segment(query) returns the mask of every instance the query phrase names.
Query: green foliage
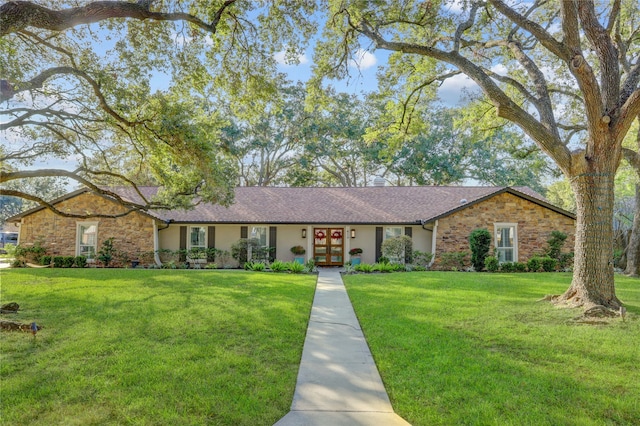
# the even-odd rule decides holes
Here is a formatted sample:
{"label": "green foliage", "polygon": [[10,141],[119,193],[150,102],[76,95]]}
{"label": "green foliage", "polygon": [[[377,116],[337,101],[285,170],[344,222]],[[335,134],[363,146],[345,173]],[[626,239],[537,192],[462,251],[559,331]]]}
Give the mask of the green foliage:
{"label": "green foliage", "polygon": [[388,273],[396,271],[396,264],[386,263],[375,263],[372,267],[372,271],[375,271],[384,273]]}
{"label": "green foliage", "polygon": [[247,262],[245,265],[245,269],[252,270],[250,271],[262,272],[266,270],[266,264],[262,262]]}
{"label": "green foliage", "polygon": [[316,264],[314,259],[308,259],[305,265],[306,270],[311,273],[316,272],[317,272]]}
{"label": "green foliage", "polygon": [[382,243],[381,247],[382,255],[387,258],[395,259],[402,263],[406,262],[411,263],[413,242],[410,236],[402,235],[401,236],[385,239]]}
{"label": "green foliage", "polygon": [[546,272],[552,272],[556,270],[558,262],[557,259],[556,259],[546,256],[541,258],[541,266],[543,271]]}
{"label": "green foliage", "polygon": [[378,258],[378,263],[390,263],[390,259],[388,257],[384,256],[380,256],[379,260]]}
{"label": "green foliage", "polygon": [[47,249],[42,245],[44,244],[42,240],[38,239],[33,246],[27,246],[19,245],[16,247],[15,254],[16,261],[20,263],[26,263],[24,262],[32,263],[41,264],[41,260],[42,256],[46,255]]}
{"label": "green foliage", "polygon": [[295,255],[302,255],[306,253],[306,249],[302,246],[301,245],[297,245],[292,247],[291,247],[290,251]]}
{"label": "green foliage", "polygon": [[305,272],[305,265],[301,264],[297,262],[287,262],[287,266],[289,271],[292,273],[296,274],[300,274]]}
{"label": "green foliage", "polygon": [[108,267],[114,258],[115,253],[115,249],[113,244],[114,238],[112,237],[104,240],[100,250],[99,249],[97,259],[102,262],[105,267]]}
{"label": "green foliage", "polygon": [[275,261],[271,263],[270,268],[273,272],[284,272],[288,270],[288,267],[286,263],[279,260],[275,260]]}
{"label": "green foliage", "polygon": [[74,266],[78,268],[82,268],[86,267],[87,263],[87,258],[84,256],[76,256],[74,259]]}
{"label": "green foliage", "polygon": [[[354,266],[354,268],[356,272],[359,272],[370,273],[374,271],[374,266],[370,264],[364,263],[362,263]],[[381,264],[383,263],[378,263]]]}
{"label": "green foliage", "polygon": [[485,259],[489,253],[491,241],[491,233],[486,229],[476,229],[469,234],[469,241],[471,253],[471,261],[472,265],[476,271],[481,271],[485,265]]}
{"label": "green foliage", "polygon": [[427,267],[431,262],[433,258],[433,253],[418,251],[420,250],[414,250],[413,255],[413,263],[414,263],[423,267]]}
{"label": "green foliage", "polygon": [[500,264],[500,271],[503,272],[507,273],[511,273],[516,271],[516,268],[513,262],[504,262]]}
{"label": "green foliage", "polygon": [[538,256],[532,256],[527,262],[527,270],[530,272],[538,272],[542,266],[542,258]]}
{"label": "green foliage", "polygon": [[489,256],[485,257],[485,267],[488,272],[498,272],[500,266],[498,258],[494,256]]}
{"label": "green foliage", "polygon": [[443,270],[453,270],[458,271],[464,269],[465,265],[465,261],[469,254],[468,252],[464,251],[458,252],[445,252],[440,255],[440,268]]}
{"label": "green foliage", "polygon": [[527,268],[527,264],[522,262],[513,262],[514,268],[515,268],[515,272],[526,272]]}
{"label": "green foliage", "polygon": [[4,246],[4,250],[6,251],[8,256],[12,257],[15,256],[16,249],[16,245],[12,243],[6,243]]}
{"label": "green foliage", "polygon": [[547,241],[547,247],[545,250],[545,254],[549,257],[556,259],[560,259],[561,251],[567,238],[567,234],[563,233],[564,232],[554,230],[552,231],[548,240]]}
{"label": "green foliage", "polygon": [[242,238],[232,244],[231,249],[231,256],[242,265],[248,261],[248,248],[251,247],[252,251],[258,249],[259,245],[259,241],[256,239],[250,239]]}

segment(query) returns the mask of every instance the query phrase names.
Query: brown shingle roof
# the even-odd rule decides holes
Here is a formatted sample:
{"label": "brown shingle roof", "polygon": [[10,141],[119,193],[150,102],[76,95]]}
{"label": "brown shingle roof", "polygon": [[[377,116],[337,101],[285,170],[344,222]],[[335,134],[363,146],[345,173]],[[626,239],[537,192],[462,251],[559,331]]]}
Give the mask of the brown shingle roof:
{"label": "brown shingle roof", "polygon": [[[576,216],[550,204],[539,194],[527,187],[424,186],[416,187],[367,187],[333,188],[267,187],[236,187],[234,203],[228,207],[205,203],[198,205],[194,210],[158,210],[146,212],[151,216],[167,222],[190,223],[232,223],[329,224],[403,224],[428,223],[502,192],[508,192],[549,208],[570,217]],[[113,189],[125,199],[136,201],[140,197],[131,189]],[[139,187],[142,194],[149,199],[157,192],[157,187]],[[76,191],[58,199],[54,203],[74,197],[88,190]],[[18,218],[41,209],[37,208],[14,217]]]}
{"label": "brown shingle roof", "polygon": [[179,210],[155,212],[160,218],[177,222],[256,223],[316,223],[337,224],[341,223],[362,224],[406,224],[432,221],[447,214],[501,192],[507,191],[565,213],[547,203],[542,196],[528,188],[445,186],[433,186],[429,187],[376,187],[330,188],[268,187],[236,187],[234,204],[228,207],[209,204],[203,204],[190,211]]}

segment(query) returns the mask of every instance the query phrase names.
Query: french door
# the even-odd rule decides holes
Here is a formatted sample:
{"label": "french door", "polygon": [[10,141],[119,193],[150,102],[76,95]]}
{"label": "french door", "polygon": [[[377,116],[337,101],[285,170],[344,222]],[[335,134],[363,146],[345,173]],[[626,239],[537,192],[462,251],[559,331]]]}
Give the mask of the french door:
{"label": "french door", "polygon": [[344,266],[344,228],[328,228],[314,228],[314,259],[317,266]]}

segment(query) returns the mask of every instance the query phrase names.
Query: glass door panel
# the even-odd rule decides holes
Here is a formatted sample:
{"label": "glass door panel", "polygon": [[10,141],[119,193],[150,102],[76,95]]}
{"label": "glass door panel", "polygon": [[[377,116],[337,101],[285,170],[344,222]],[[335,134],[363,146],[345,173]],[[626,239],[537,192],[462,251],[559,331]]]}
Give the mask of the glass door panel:
{"label": "glass door panel", "polygon": [[314,257],[315,261],[318,266],[343,266],[344,234],[344,228],[314,228]]}

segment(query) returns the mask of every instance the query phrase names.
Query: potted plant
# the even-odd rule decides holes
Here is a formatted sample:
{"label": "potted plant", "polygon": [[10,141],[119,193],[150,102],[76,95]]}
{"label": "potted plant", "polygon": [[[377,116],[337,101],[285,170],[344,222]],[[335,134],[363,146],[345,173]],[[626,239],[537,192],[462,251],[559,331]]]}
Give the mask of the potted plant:
{"label": "potted plant", "polygon": [[294,262],[301,263],[299,264],[303,264],[305,263],[305,259],[304,255],[306,251],[304,247],[300,245],[296,245],[298,246],[294,246],[290,249],[294,256]]}
{"label": "potted plant", "polygon": [[364,251],[360,248],[352,248],[349,252],[349,253],[351,257],[351,263],[352,265],[356,265],[360,264],[361,260],[361,255]]}

